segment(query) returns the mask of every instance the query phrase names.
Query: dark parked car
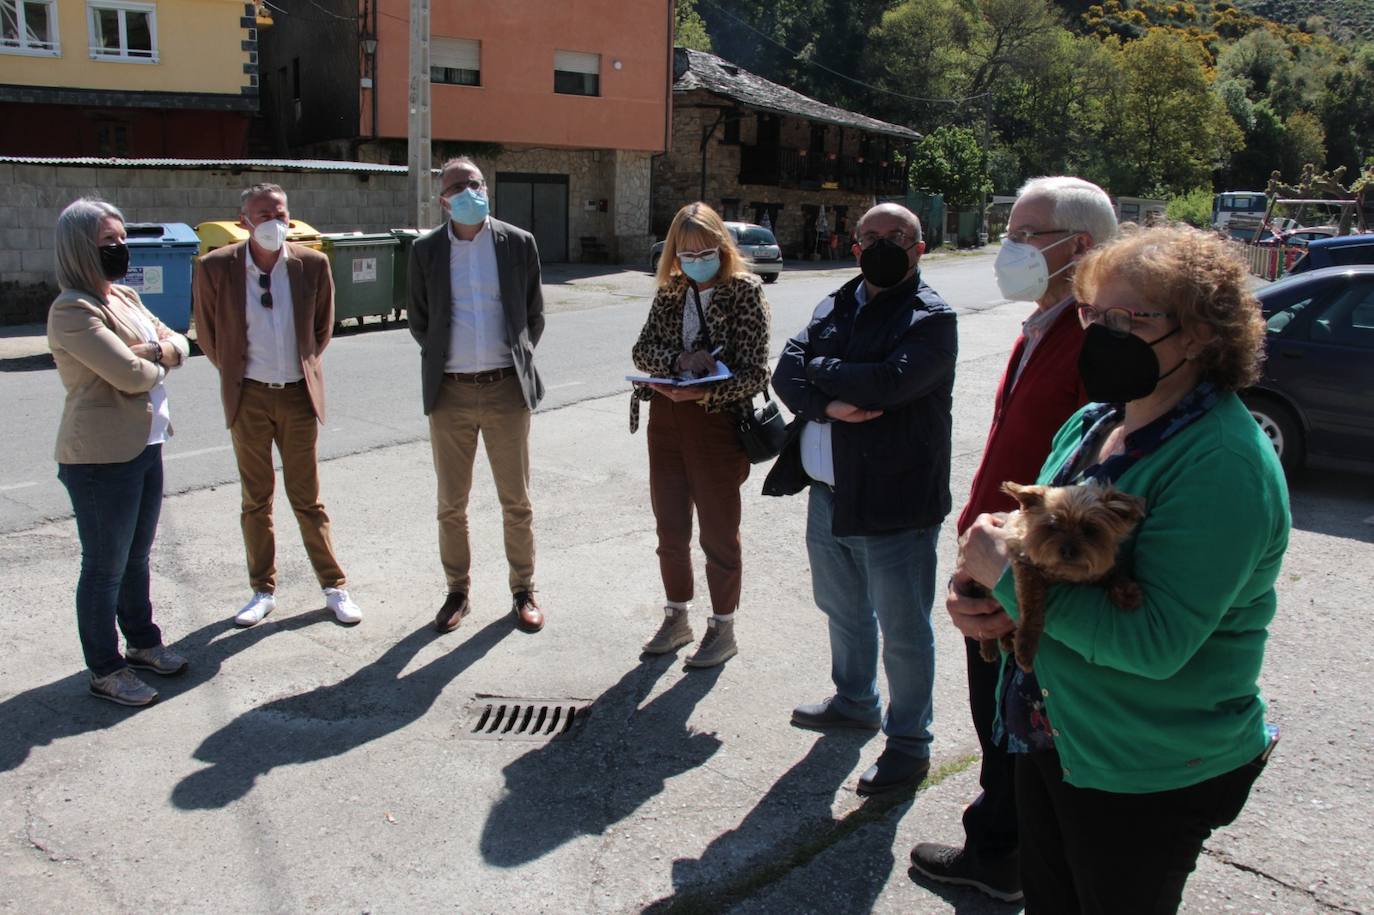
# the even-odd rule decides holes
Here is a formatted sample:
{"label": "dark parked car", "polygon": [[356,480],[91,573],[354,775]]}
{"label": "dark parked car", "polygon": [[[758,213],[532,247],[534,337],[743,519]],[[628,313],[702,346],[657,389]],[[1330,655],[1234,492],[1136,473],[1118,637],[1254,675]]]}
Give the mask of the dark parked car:
{"label": "dark parked car", "polygon": [[1311,240],[1307,246],[1307,251],[1292,267],[1288,274],[1301,273],[1326,267],[1362,264],[1374,264],[1374,234],[1362,234]]}
{"label": "dark parked car", "polygon": [[1286,278],[1257,291],[1268,327],[1266,364],[1261,382],[1240,395],[1277,450],[1285,469],[1292,471],[1309,462],[1348,469],[1374,470],[1374,265],[1322,268]]}

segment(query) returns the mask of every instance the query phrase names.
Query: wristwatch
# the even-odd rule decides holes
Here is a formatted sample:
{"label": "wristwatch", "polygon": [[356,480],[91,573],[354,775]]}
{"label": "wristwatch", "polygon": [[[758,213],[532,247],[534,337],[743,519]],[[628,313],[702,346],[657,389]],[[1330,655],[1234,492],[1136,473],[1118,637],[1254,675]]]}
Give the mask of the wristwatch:
{"label": "wristwatch", "polygon": [[154,342],[155,350],[152,360],[155,365],[163,365],[163,353],[160,342]]}

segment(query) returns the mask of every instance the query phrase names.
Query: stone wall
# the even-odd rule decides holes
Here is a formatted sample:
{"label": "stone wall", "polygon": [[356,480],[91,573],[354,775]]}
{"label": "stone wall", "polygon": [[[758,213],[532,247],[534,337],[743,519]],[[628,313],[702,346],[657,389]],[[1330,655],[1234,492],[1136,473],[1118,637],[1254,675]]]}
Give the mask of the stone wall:
{"label": "stone wall", "polygon": [[[724,143],[720,125],[706,145],[704,196],[702,192],[702,162],[701,137],[715,121],[721,100],[702,93],[688,93],[686,97],[675,100],[672,149],[656,166],[652,224],[655,238],[662,239],[676,211],[685,204],[703,199],[727,217],[753,223],[757,204],[777,208],[772,227],[787,258],[795,258],[813,249],[815,239],[806,232],[808,207],[826,207],[831,228],[835,225],[833,206],[847,207],[846,221],[849,227],[875,202],[872,195],[835,190],[786,188],[764,185],[742,185],[738,182],[741,146]],[[782,145],[804,148],[809,141],[809,123],[799,118],[785,118],[782,127]],[[750,142],[755,135],[755,118],[747,115],[740,123],[741,142]],[[827,148],[835,142],[829,131],[827,135]]]}
{"label": "stone wall", "polygon": [[[125,167],[0,163],[0,322],[9,324],[43,320],[50,295],[42,291],[17,293],[43,283],[55,292],[52,243],[57,216],[68,203],[84,195],[100,196],[119,207],[130,222],[180,222],[194,226],[204,221],[237,219],[241,189],[257,182],[277,182],[287,191],[292,216],[321,232],[381,231],[409,225],[407,177],[403,169],[381,172],[334,170],[282,170],[217,167]],[[648,249],[649,154],[602,150],[508,149],[495,156],[473,156],[495,189],[495,176],[502,171],[568,175],[568,257],[574,261],[589,259],[592,252],[581,251],[581,237],[596,237],[609,260],[645,261]]]}

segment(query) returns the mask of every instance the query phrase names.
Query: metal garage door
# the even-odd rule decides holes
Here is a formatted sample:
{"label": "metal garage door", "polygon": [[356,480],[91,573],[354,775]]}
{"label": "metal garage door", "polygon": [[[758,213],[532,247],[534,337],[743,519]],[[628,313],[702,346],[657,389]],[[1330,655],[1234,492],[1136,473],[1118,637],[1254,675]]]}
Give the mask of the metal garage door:
{"label": "metal garage door", "polygon": [[535,236],[542,262],[566,262],[568,258],[568,176],[552,174],[508,173],[496,174],[495,197],[496,217],[531,232]]}

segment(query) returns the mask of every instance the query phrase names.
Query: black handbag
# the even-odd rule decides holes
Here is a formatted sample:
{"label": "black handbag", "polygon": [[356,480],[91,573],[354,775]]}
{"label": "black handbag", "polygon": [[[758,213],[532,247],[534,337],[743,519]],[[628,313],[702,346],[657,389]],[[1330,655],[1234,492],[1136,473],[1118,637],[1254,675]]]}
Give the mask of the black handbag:
{"label": "black handbag", "polygon": [[764,403],[755,409],[752,396],[745,406],[745,410],[737,419],[737,436],[751,463],[755,464],[771,460],[779,455],[785,442],[787,434],[787,425],[775,401],[765,393]]}
{"label": "black handbag", "polygon": [[[755,464],[768,461],[778,456],[786,440],[787,425],[776,403],[767,393],[768,388],[765,384],[763,404],[755,409],[752,395],[744,405],[743,411],[737,415],[736,424],[737,437],[750,462]],[[701,334],[706,340],[706,346],[711,349],[711,343],[696,284],[689,281],[701,327]]]}

